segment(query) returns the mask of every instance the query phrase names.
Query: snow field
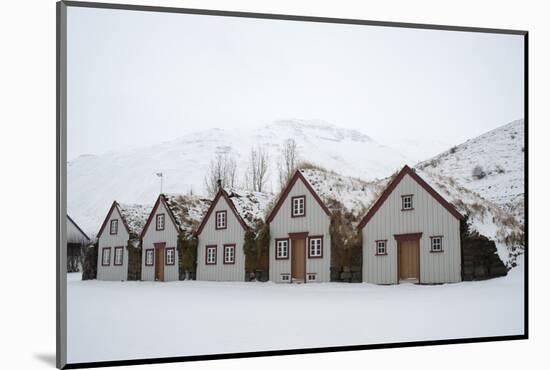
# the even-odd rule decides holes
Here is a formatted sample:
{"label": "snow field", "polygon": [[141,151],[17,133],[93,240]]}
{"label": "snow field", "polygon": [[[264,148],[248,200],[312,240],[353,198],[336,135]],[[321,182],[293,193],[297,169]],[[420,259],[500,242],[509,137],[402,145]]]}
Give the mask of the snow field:
{"label": "snow field", "polygon": [[523,334],[524,302],[523,266],[511,270],[507,277],[485,281],[427,286],[408,284],[380,286],[363,283],[359,284],[335,283],[293,285],[268,283],[244,283],[185,281],[159,283],[151,282],[129,282],[81,281],[79,273],[68,275],[68,360],[72,363],[81,362],[258,351],[397,342],[512,335]]}

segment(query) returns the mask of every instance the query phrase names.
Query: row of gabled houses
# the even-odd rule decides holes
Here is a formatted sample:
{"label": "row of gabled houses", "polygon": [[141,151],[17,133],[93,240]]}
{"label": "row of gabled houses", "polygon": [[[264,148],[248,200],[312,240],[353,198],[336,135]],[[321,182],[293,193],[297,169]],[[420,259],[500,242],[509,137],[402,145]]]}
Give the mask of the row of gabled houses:
{"label": "row of gabled houses", "polygon": [[[246,280],[244,244],[247,231],[252,229],[260,222],[265,222],[269,230],[268,270],[269,280],[279,283],[306,282],[329,282],[331,278],[331,216],[333,211],[323,192],[323,187],[308,179],[307,171],[298,170],[275,200],[262,193],[227,191],[220,187],[213,200],[161,194],[152,208],[122,205],[114,201],[98,233],[98,259],[97,278],[103,280],[126,280],[128,276],[128,248],[138,248],[141,254],[141,280],[168,281],[180,279],[179,268],[178,238],[183,234],[197,238],[196,279],[212,281],[242,281]],[[381,284],[394,284],[404,280],[422,283],[436,283],[457,282],[461,280],[461,268],[460,213],[413,170],[406,165],[372,202],[356,227],[362,241],[362,275],[365,282]]]}

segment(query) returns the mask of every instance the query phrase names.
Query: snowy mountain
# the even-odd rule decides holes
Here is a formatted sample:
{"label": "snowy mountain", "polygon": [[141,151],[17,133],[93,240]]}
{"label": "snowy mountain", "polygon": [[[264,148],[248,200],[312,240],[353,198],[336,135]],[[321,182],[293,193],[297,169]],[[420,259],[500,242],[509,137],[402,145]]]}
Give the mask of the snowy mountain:
{"label": "snowy mountain", "polygon": [[[68,211],[88,234],[94,237],[113,200],[125,203],[153,204],[160,190],[160,179],[154,174],[164,172],[163,193],[204,194],[204,178],[211,160],[218,154],[227,154],[236,159],[238,180],[243,179],[251,148],[260,146],[269,152],[270,175],[266,191],[275,193],[279,190],[277,180],[277,165],[281,147],[286,139],[293,138],[297,144],[299,157],[336,173],[343,182],[351,184],[354,189],[364,188],[362,181],[378,190],[385,180],[377,181],[386,178],[406,164],[416,162],[399,151],[380,144],[359,131],[339,128],[321,121],[284,120],[275,122],[255,129],[230,130],[214,129],[201,131],[170,141],[151,146],[106,154],[81,156],[68,163]],[[499,213],[499,220],[510,214],[521,224],[524,218],[524,163],[523,158],[524,120],[518,120],[479,136],[415,166],[425,177],[439,180],[453,196],[460,209],[460,197],[471,198],[471,204],[488,209],[492,215]],[[344,203],[361,203],[364,208],[370,199],[349,194]],[[492,227],[484,233],[495,236],[499,227]],[[333,189],[345,186],[335,183]],[[501,240],[507,234],[501,229]],[[240,180],[236,187],[244,186]]]}
{"label": "snowy mountain", "polygon": [[406,163],[415,163],[414,159],[402,155],[400,151],[378,143],[368,136],[355,130],[345,129],[320,121],[282,120],[254,129],[229,130],[223,129],[212,129],[198,132],[170,141],[151,146],[118,152],[111,152],[100,155],[84,155],[68,163],[68,211],[87,233],[95,235],[113,199],[125,203],[152,204],[160,191],[160,179],[155,174],[162,171],[164,175],[163,193],[185,193],[190,192],[204,194],[204,177],[210,162],[218,153],[232,156],[237,162],[237,175],[240,180],[247,166],[250,148],[260,146],[269,152],[270,175],[266,190],[273,192],[278,191],[277,166],[280,150],[286,139],[293,138],[297,144],[299,159],[321,164],[325,168],[337,171],[342,174],[370,179],[386,177]]}
{"label": "snowy mountain", "polygon": [[493,202],[514,215],[523,223],[524,215],[524,120],[520,119],[493,130],[450,149],[426,161],[417,164],[416,168],[421,169],[427,173],[454,178],[459,185],[477,193],[482,197]]}

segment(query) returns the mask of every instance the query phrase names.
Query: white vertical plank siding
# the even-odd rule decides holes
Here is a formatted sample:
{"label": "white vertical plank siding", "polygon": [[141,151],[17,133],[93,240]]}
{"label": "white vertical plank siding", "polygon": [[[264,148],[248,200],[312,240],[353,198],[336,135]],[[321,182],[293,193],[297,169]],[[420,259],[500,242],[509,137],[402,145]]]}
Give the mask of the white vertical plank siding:
{"label": "white vertical plank siding", "polygon": [[[128,266],[128,252],[127,247],[129,235],[125,227],[121,216],[117,208],[115,207],[109,218],[103,231],[98,241],[97,279],[99,280],[122,281],[127,280]],[[123,264],[119,266],[114,266],[115,251],[115,247],[123,247]],[[102,266],[103,249],[109,247],[111,248],[110,266]],[[110,224],[113,219],[118,219],[118,232],[115,236],[110,234]]]}
{"label": "white vertical plank siding", "polygon": [[[161,201],[156,209],[146,232],[143,236],[142,249],[142,269],[141,280],[148,281],[155,281],[155,260],[152,266],[146,266],[145,263],[146,259],[145,258],[146,249],[154,249],[154,243],[166,243],[165,248],[175,248],[175,261],[174,265],[166,265],[166,259],[165,257],[164,274],[164,281],[174,281],[179,280],[179,258],[177,250],[178,229],[170,217],[164,203]],[[165,225],[164,230],[156,230],[156,214],[165,214]]]}
{"label": "white vertical plank siding", "polygon": [[[282,274],[291,274],[291,242],[289,245],[289,258],[284,260],[278,260],[274,257],[276,252],[275,245],[275,240],[281,238],[288,238],[289,233],[302,232],[308,232],[310,236],[323,235],[323,258],[308,258],[308,240],[306,240],[306,283],[307,281],[307,274],[316,273],[316,282],[330,282],[331,241],[329,228],[330,226],[330,218],[319,204],[305,185],[302,179],[298,179],[289,193],[286,199],[269,225],[270,231],[269,268],[270,280],[274,282],[283,282],[281,278]],[[291,217],[291,200],[293,196],[306,196],[306,217]]]}
{"label": "white vertical plank siding", "polygon": [[[420,241],[420,283],[436,283],[459,282],[461,277],[460,227],[457,219],[412,178],[407,173],[383,204],[365,226],[362,231],[363,243],[363,280],[370,283],[383,284],[397,284],[397,243],[393,234],[422,233]],[[443,253],[431,253],[430,236],[443,235]],[[401,211],[401,195],[413,194],[413,211]],[[387,256],[376,256],[375,241],[387,239]]]}
{"label": "white vertical plank siding", "polygon": [[[197,263],[197,280],[218,281],[245,281],[245,258],[243,246],[244,242],[245,231],[224,197],[221,196],[211,213],[198,238]],[[224,264],[223,247],[224,244],[235,244],[235,264]],[[227,211],[227,229],[216,230],[215,225],[215,216],[217,211]],[[206,246],[216,245],[217,251],[216,264],[206,265]]]}

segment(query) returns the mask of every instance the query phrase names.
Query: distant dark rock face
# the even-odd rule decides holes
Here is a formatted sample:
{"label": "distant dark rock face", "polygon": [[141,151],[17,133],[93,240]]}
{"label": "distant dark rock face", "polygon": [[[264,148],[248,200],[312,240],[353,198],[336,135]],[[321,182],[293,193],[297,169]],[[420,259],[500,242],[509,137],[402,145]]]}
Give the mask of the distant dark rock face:
{"label": "distant dark rock face", "polygon": [[475,234],[462,238],[462,276],[464,281],[483,280],[507,275],[508,270],[497,254],[495,242],[481,235]]}

